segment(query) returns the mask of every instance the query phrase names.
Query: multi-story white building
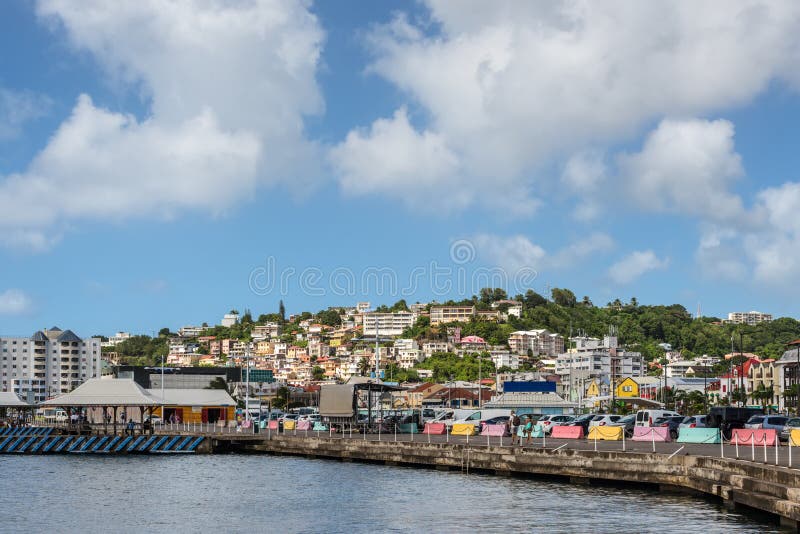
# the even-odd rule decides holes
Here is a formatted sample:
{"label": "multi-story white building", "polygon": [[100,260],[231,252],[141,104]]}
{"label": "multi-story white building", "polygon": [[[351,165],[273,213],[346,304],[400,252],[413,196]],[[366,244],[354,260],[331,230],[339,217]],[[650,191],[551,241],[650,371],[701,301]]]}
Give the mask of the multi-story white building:
{"label": "multi-story white building", "polygon": [[396,312],[392,313],[367,313],[363,315],[363,335],[373,337],[377,335],[386,337],[391,336],[399,336],[406,328],[410,328],[416,320],[417,315],[410,312]]}
{"label": "multi-story white building", "polygon": [[231,327],[239,322],[239,315],[234,313],[230,313],[224,315],[221,322],[221,326],[226,327]]}
{"label": "multi-story white building", "polygon": [[29,338],[25,337],[0,337],[0,385],[3,391],[12,391],[22,398],[37,403],[59,394],[69,392],[89,378],[101,377],[101,342],[99,338],[82,339],[69,330],[63,331],[54,326],[51,330],[39,331]]}
{"label": "multi-story white building", "polygon": [[591,338],[571,338],[579,346],[557,356],[555,372],[561,377],[562,383],[568,383],[571,379],[575,385],[576,381],[585,381],[592,378],[614,378],[644,376],[646,370],[641,353],[625,351],[617,346],[617,338],[613,336],[606,336],[601,344],[592,342],[598,340]]}
{"label": "multi-story white building", "polygon": [[402,349],[397,352],[396,359],[400,368],[407,369],[414,367],[415,365],[423,360],[423,354],[421,350],[417,349]]}
{"label": "multi-story white building", "polygon": [[527,331],[516,331],[509,335],[508,343],[511,350],[519,355],[527,354],[529,349],[534,356],[539,355],[543,355],[554,357],[564,352],[564,338],[558,334],[552,333],[544,329]]}
{"label": "multi-story white building", "polygon": [[423,343],[422,350],[425,357],[427,358],[436,353],[441,353],[450,351],[452,347],[449,342],[443,342],[434,341]]}
{"label": "multi-story white building", "polygon": [[252,328],[251,335],[254,340],[264,340],[278,338],[282,335],[282,327],[278,323],[270,322],[263,325],[257,325]]}
{"label": "multi-story white building", "polygon": [[475,316],[476,312],[475,306],[432,306],[430,312],[430,323],[435,326],[439,324],[455,322],[468,322]]}
{"label": "multi-story white building", "polygon": [[202,326],[184,326],[179,329],[178,333],[180,337],[185,338],[197,337],[201,336],[205,328]]}
{"label": "multi-story white building", "polygon": [[115,347],[120,343],[132,337],[130,333],[126,332],[117,332],[115,335],[108,338],[109,341],[101,342],[101,347]]}
{"label": "multi-story white building", "polygon": [[728,314],[728,319],[724,322],[728,323],[754,325],[763,322],[770,322],[773,318],[771,314],[763,313],[756,311],[751,311],[749,312],[732,312]]}
{"label": "multi-story white building", "polygon": [[516,370],[518,369],[520,364],[519,355],[509,352],[493,352],[491,355],[492,360],[497,369],[504,367]]}

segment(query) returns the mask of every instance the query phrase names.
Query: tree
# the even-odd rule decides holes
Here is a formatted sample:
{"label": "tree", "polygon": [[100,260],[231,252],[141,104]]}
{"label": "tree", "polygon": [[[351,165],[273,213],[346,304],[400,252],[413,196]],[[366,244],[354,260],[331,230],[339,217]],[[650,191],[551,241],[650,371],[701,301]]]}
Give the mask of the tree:
{"label": "tree", "polygon": [[249,309],[245,309],[244,313],[240,319],[240,323],[244,325],[248,325],[253,323],[252,315],[250,310]]}
{"label": "tree", "polygon": [[594,306],[591,300],[588,296],[583,296],[581,303],[582,306],[587,307],[592,307]]}
{"label": "tree", "polygon": [[574,307],[577,301],[576,297],[573,292],[568,289],[558,288],[553,288],[551,292],[552,299],[554,303],[560,306],[569,307]]}
{"label": "tree", "polygon": [[535,291],[528,289],[522,299],[523,304],[528,308],[535,308],[538,306],[545,306],[547,303],[547,299]]}
{"label": "tree", "polygon": [[231,309],[229,313],[229,314],[234,315],[239,315],[239,311],[235,309]]}
{"label": "tree", "polygon": [[277,409],[281,410],[288,407],[290,403],[290,391],[287,387],[283,386],[276,391],[276,395],[272,402],[272,406]]}
{"label": "tree", "polygon": [[164,327],[159,330],[158,335],[160,337],[169,337],[173,335],[168,327]]}
{"label": "tree", "polygon": [[326,310],[320,311],[317,315],[317,321],[324,325],[331,326],[338,326],[342,324],[341,317],[339,311],[334,309],[335,310]]}
{"label": "tree", "polygon": [[322,367],[318,366],[314,366],[312,370],[313,379],[316,380],[324,380],[326,377],[325,371]]}
{"label": "tree", "polygon": [[409,311],[408,304],[407,306],[406,300],[402,299],[400,299],[392,305],[389,311],[393,312],[404,311]]}
{"label": "tree", "polygon": [[633,307],[638,307],[638,301],[636,297],[632,297],[630,301],[630,306]]}
{"label": "tree", "polygon": [[364,357],[362,357],[359,362],[358,367],[359,372],[360,376],[365,376],[367,375],[370,368],[370,365],[368,360]]}
{"label": "tree", "polygon": [[280,317],[280,320],[281,324],[285,323],[286,321],[286,317],[284,304],[282,300],[280,300],[279,303],[279,309],[278,313]]}

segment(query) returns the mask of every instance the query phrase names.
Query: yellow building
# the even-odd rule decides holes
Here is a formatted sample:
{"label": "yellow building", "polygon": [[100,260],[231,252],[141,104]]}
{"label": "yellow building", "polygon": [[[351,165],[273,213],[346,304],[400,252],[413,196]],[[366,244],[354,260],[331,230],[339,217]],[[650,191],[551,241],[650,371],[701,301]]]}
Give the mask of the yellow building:
{"label": "yellow building", "polygon": [[586,391],[586,396],[587,398],[600,396],[601,394],[599,383],[595,378],[588,385]]}
{"label": "yellow building", "polygon": [[[230,421],[235,420],[236,401],[224,390],[218,389],[164,389],[164,407],[163,414],[161,406],[155,408],[153,414],[161,418],[164,423],[176,422],[199,423],[216,423],[220,421]],[[161,400],[161,389],[149,389],[148,393],[157,400]]]}
{"label": "yellow building", "polygon": [[615,393],[617,398],[632,397],[639,397],[639,385],[634,379],[630,377],[626,377],[616,385],[616,391]]}

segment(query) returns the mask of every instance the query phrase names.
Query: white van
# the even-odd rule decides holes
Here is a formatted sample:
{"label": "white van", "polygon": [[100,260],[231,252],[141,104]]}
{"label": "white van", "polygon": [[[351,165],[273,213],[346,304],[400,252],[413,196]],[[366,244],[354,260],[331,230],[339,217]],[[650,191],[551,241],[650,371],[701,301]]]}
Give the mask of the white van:
{"label": "white van", "polygon": [[511,409],[484,409],[480,410],[455,410],[455,413],[451,422],[446,422],[447,426],[451,426],[454,424],[464,424],[471,423],[475,425],[477,430],[480,430],[481,422],[495,417],[506,416],[510,416]]}
{"label": "white van", "polygon": [[678,413],[671,411],[655,409],[638,410],[636,414],[635,426],[640,427],[651,427],[656,419],[662,417],[681,416]]}

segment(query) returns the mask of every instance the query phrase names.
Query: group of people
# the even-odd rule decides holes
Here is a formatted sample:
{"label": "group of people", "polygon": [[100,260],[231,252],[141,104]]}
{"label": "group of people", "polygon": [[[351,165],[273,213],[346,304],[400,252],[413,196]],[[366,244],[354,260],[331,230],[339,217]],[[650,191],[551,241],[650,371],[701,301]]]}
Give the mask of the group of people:
{"label": "group of people", "polygon": [[529,415],[524,416],[524,421],[512,409],[508,422],[508,428],[511,435],[512,446],[518,444],[522,445],[519,430],[522,426],[522,433],[526,438],[525,444],[527,445],[530,441],[532,437],[534,426],[533,418]]}

